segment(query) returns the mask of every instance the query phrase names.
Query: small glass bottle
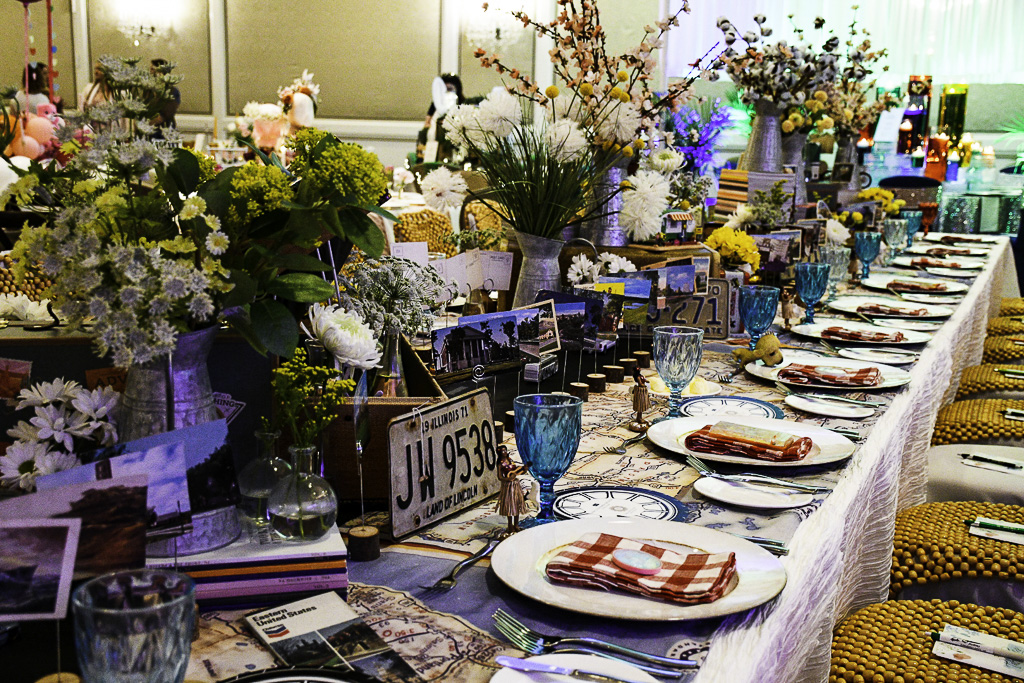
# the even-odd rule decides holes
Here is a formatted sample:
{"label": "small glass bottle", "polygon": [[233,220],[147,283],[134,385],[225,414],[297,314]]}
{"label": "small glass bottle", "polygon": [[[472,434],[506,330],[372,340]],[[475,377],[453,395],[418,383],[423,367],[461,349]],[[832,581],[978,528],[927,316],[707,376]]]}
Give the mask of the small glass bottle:
{"label": "small glass bottle", "polygon": [[257,456],[242,469],[238,476],[240,499],[239,508],[246,519],[257,526],[265,526],[269,524],[267,502],[271,492],[278,482],[290,474],[293,469],[288,462],[276,456],[276,443],[282,433],[278,431],[269,431],[257,430],[255,434],[258,444]]}
{"label": "small glass bottle", "polygon": [[292,472],[275,486],[268,499],[269,525],[280,538],[290,541],[311,541],[324,537],[336,523],[338,506],[336,496],[330,484],[323,477],[312,473],[318,449],[314,446],[305,447],[291,446],[289,452],[292,458]]}

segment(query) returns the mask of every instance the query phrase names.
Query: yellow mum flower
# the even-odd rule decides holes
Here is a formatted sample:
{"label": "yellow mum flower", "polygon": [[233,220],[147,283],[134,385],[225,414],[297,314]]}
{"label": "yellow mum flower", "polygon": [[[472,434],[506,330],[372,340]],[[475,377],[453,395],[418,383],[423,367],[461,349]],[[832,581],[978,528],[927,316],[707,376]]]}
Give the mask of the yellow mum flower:
{"label": "yellow mum flower", "polygon": [[783,133],[791,133],[795,130],[795,126],[792,120],[788,119],[782,122],[781,127]]}
{"label": "yellow mum flower", "polygon": [[825,102],[827,99],[827,93],[822,90],[817,90],[813,95],[814,99],[819,102]]}
{"label": "yellow mum flower", "polygon": [[627,71],[623,70],[619,70],[617,74],[617,81],[622,82],[627,81],[629,76]]}
{"label": "yellow mum flower", "polygon": [[860,212],[853,212],[852,216],[853,220],[855,223],[859,223],[863,221],[863,214]]}
{"label": "yellow mum flower", "polygon": [[558,87],[554,85],[549,85],[545,90],[545,95],[550,99],[554,99],[558,97],[559,91]]}

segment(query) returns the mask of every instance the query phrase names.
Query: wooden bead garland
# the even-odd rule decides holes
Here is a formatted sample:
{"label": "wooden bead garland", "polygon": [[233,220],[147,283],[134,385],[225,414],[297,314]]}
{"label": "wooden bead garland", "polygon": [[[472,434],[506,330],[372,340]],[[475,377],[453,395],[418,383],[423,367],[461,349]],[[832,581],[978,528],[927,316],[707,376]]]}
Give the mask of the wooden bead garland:
{"label": "wooden bead garland", "polygon": [[1024,363],[1024,345],[1018,341],[1024,341],[1024,335],[987,337],[984,342],[982,363]]}
{"label": "wooden bead garland", "polygon": [[428,251],[442,253],[449,257],[455,255],[458,250],[457,245],[445,240],[446,236],[453,232],[450,218],[445,214],[429,209],[420,211],[404,213],[398,216],[393,228],[396,241],[403,242],[428,242]]}
{"label": "wooden bead garland", "polygon": [[1003,297],[999,313],[999,316],[1017,316],[1024,315],[1024,297]]}
{"label": "wooden bead garland", "polygon": [[931,443],[934,446],[962,443],[981,443],[992,440],[1024,439],[1024,421],[1006,419],[1002,411],[1011,408],[1024,410],[1024,400],[997,399],[997,398],[956,401],[939,409]]}
{"label": "wooden bead garland", "polygon": [[1024,546],[971,535],[965,521],[980,516],[1024,524],[1024,507],[997,503],[970,501],[946,501],[922,504],[898,513],[896,519],[889,595],[892,599],[905,587],[917,584],[964,578],[987,578],[1024,581]]}
{"label": "wooden bead garland", "polygon": [[932,643],[928,631],[941,631],[947,623],[1018,641],[1024,639],[1024,615],[1011,610],[950,601],[932,600],[892,601],[870,605],[853,614],[836,628],[832,641],[830,683],[854,682],[879,683],[955,683],[988,681],[996,683],[1018,679],[945,660],[931,654]]}
{"label": "wooden bead garland", "polygon": [[991,392],[1024,392],[1024,378],[1018,380],[997,371],[997,368],[1012,369],[1024,372],[1024,368],[1018,365],[984,364],[967,368],[962,372],[956,397],[957,402],[981,394]]}
{"label": "wooden bead garland", "polygon": [[1004,336],[1015,335],[1024,337],[1024,324],[1021,317],[1007,317],[1003,316],[990,319],[987,330],[988,336]]}

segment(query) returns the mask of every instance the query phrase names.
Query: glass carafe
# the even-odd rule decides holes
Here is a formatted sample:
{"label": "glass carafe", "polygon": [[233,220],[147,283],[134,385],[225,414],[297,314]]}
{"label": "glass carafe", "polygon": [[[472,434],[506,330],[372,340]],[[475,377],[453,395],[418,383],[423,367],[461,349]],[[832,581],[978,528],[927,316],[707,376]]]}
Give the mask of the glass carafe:
{"label": "glass carafe", "polygon": [[313,446],[302,447],[292,446],[288,448],[292,459],[292,472],[275,486],[268,500],[269,525],[280,538],[290,541],[308,541],[320,539],[329,532],[336,522],[338,505],[336,495],[329,483],[322,477],[313,473],[317,457],[317,448]]}
{"label": "glass carafe", "polygon": [[276,456],[276,444],[280,435],[279,431],[261,431],[255,433],[257,440],[257,454],[241,471],[238,476],[239,491],[241,498],[239,508],[241,512],[248,521],[258,526],[265,526],[269,523],[267,504],[270,495],[276,485],[292,472],[292,466],[287,461]]}

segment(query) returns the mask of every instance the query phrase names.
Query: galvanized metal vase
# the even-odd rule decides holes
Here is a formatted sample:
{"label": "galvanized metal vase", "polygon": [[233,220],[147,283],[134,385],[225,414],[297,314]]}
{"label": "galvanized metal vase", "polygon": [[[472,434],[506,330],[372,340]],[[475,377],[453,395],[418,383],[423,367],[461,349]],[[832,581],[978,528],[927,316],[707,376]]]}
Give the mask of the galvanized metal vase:
{"label": "galvanized metal vase", "polygon": [[211,421],[218,418],[206,363],[219,328],[215,326],[178,335],[175,351],[170,355],[170,368],[166,356],[131,368],[127,372],[118,425],[121,441],[130,441],[155,434]]}
{"label": "galvanized metal vase", "polygon": [[783,166],[796,166],[794,190],[794,202],[799,205],[806,203],[805,161],[803,153],[807,140],[807,133],[796,132],[782,136]]}
{"label": "galvanized metal vase", "polygon": [[512,307],[519,307],[534,303],[537,293],[542,290],[559,290],[561,281],[561,275],[558,257],[566,242],[560,240],[541,237],[518,231],[514,231],[523,259],[517,283]]}
{"label": "galvanized metal vase", "polygon": [[601,202],[604,198],[614,194],[599,210],[601,217],[586,221],[580,225],[578,235],[597,246],[607,246],[618,247],[628,245],[630,240],[625,228],[619,224],[619,212],[622,207],[622,192],[616,192],[627,175],[626,160],[614,165],[593,184],[594,202]]}
{"label": "galvanized metal vase", "polygon": [[762,98],[755,101],[753,106],[755,114],[751,126],[751,131],[746,148],[740,159],[738,166],[739,170],[767,173],[782,173],[783,167],[781,125],[780,119],[781,109],[776,103],[768,101]]}

